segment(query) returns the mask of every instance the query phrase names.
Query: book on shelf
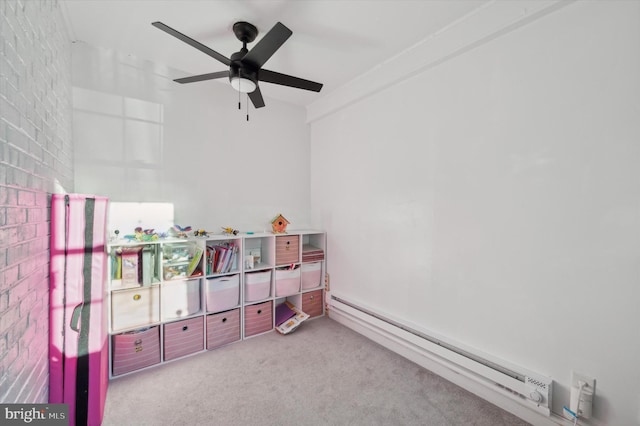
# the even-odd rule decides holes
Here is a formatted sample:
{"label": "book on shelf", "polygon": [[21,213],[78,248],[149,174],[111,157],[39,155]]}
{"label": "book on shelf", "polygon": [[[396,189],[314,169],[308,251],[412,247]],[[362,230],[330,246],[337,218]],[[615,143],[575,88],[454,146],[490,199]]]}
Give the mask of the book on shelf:
{"label": "book on shelf", "polygon": [[220,245],[221,246],[216,246],[216,250],[218,253],[218,257],[216,266],[215,271],[217,273],[222,273],[224,272],[223,267],[225,264],[229,251],[228,247]]}
{"label": "book on shelf", "polygon": [[226,273],[231,271],[237,269],[236,265],[237,251],[238,249],[236,245],[228,243],[214,246],[208,246],[210,262],[210,269],[206,273],[213,274]]}
{"label": "book on shelf", "polygon": [[196,270],[197,267],[202,257],[203,253],[203,249],[199,246],[195,246],[194,252],[193,256],[190,261],[187,270],[187,277],[192,276]]}

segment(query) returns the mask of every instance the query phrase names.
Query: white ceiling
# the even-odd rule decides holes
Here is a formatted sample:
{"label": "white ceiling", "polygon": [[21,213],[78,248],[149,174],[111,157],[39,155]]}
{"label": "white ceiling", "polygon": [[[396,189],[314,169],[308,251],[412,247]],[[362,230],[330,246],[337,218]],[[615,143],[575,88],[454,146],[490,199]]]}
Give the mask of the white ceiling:
{"label": "white ceiling", "polygon": [[[293,34],[263,67],[267,69],[323,83],[322,91],[317,93],[265,83],[260,84],[267,107],[270,98],[301,105],[308,105],[437,32],[458,19],[491,1],[484,0],[236,0],[61,0],[62,10],[68,25],[71,39],[98,47],[111,49],[173,68],[180,71],[175,77],[181,77],[226,70],[225,66],[214,59],[151,25],[155,21],[160,21],[228,57],[243,46],[231,30],[236,21],[248,21],[257,27],[260,32],[255,42],[248,45],[249,50],[278,20],[292,30]],[[202,85],[229,84],[227,79],[189,83]]]}

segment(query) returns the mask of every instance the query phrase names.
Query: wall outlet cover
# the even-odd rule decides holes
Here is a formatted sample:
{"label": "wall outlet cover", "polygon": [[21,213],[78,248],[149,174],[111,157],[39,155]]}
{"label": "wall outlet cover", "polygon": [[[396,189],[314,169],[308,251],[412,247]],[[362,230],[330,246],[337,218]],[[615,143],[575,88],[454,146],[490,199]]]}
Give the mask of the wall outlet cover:
{"label": "wall outlet cover", "polygon": [[595,393],[596,379],[578,372],[572,371],[571,382],[571,387],[580,388],[579,382],[586,383],[589,388]]}

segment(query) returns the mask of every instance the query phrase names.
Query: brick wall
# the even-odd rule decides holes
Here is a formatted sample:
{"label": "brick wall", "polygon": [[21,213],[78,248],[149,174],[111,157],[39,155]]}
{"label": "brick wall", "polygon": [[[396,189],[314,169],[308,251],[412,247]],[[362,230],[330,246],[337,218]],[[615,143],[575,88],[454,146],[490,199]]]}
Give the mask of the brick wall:
{"label": "brick wall", "polygon": [[51,192],[73,191],[73,150],[71,136],[71,48],[58,2],[54,0],[0,0],[0,402],[46,402],[48,398],[49,206]]}

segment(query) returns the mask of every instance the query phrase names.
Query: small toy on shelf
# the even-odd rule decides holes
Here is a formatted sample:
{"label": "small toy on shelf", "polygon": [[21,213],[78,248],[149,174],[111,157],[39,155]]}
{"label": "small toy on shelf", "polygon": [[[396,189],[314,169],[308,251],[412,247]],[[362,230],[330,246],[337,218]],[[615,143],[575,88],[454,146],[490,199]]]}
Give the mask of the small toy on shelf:
{"label": "small toy on shelf", "polygon": [[188,232],[192,230],[191,226],[182,227],[176,224],[173,227],[168,230],[168,234],[173,237],[180,238],[188,238],[187,233]]}
{"label": "small toy on shelf", "polygon": [[224,235],[225,234],[232,235],[236,235],[240,232],[239,231],[230,227],[222,227]]}
{"label": "small toy on shelf", "polygon": [[195,231],[194,232],[194,236],[198,237],[199,236],[209,237],[208,236],[208,232],[202,229],[200,229]]}
{"label": "small toy on shelf", "polygon": [[289,223],[291,223],[281,214],[279,214],[271,221],[272,225],[272,231],[275,235],[276,234],[286,233],[286,228]]}
{"label": "small toy on shelf", "polygon": [[129,234],[124,236],[124,238],[130,241],[134,240],[143,242],[154,241],[158,239],[158,235],[154,231],[154,229],[145,229],[144,231],[142,227],[136,227],[133,235]]}

